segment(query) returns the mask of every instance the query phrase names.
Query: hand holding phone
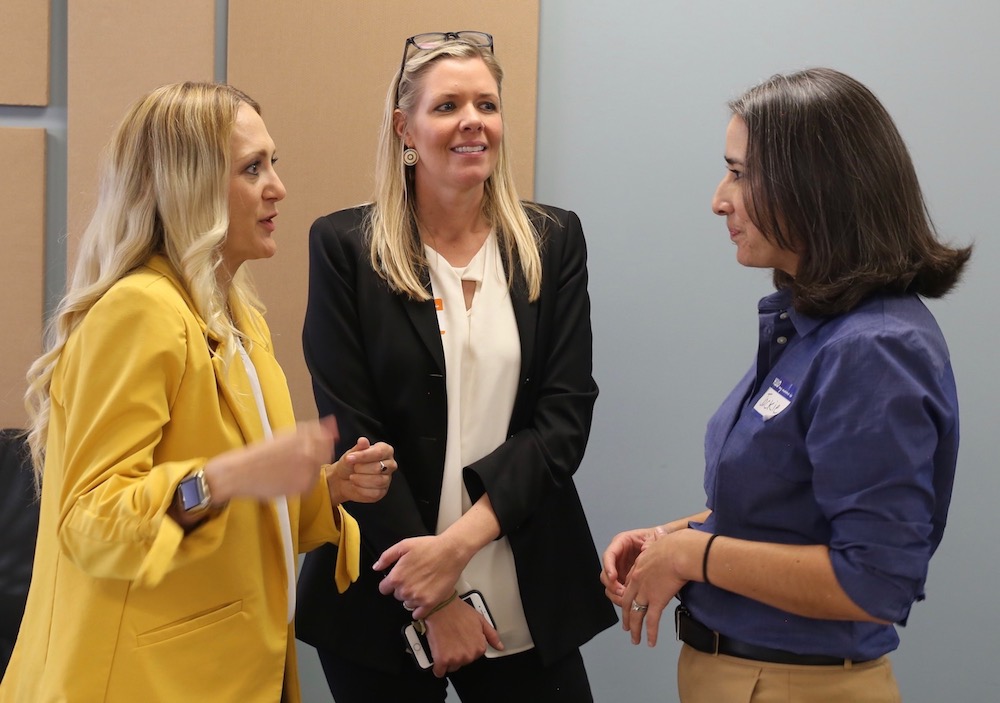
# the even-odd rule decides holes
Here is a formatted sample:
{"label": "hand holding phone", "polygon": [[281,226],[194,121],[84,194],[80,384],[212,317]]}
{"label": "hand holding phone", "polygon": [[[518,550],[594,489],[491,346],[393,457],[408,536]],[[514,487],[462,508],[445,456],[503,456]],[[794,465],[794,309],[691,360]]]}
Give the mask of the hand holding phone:
{"label": "hand holding phone", "polygon": [[[418,630],[414,623],[410,623],[403,628],[403,635],[407,645],[407,649],[413,656],[418,665],[423,669],[431,668],[433,664],[430,646],[425,633]],[[472,590],[460,596],[460,598],[483,616],[489,624],[495,628],[495,623],[482,595],[478,590]]]}

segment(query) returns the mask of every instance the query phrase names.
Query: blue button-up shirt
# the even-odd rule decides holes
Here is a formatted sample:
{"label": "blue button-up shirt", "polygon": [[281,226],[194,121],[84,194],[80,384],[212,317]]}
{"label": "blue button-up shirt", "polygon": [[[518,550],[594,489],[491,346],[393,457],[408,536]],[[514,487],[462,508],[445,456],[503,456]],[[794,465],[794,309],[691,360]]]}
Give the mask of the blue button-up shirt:
{"label": "blue button-up shirt", "polygon": [[[873,296],[845,315],[816,319],[794,311],[787,291],[778,291],[759,302],[760,335],[757,361],[709,421],[705,442],[706,462],[705,485],[711,516],[700,529],[741,539],[797,545],[828,544],[836,578],[853,601],[874,617],[904,625],[913,601],[922,599],[929,559],[941,540],[951,496],[959,441],[957,393],[945,339],[931,314],[917,296]],[[873,659],[896,648],[899,639],[892,625],[812,619],[791,614],[703,583],[688,583],[681,595],[695,618],[725,635],[754,644],[806,654],[825,654],[858,660]]]}

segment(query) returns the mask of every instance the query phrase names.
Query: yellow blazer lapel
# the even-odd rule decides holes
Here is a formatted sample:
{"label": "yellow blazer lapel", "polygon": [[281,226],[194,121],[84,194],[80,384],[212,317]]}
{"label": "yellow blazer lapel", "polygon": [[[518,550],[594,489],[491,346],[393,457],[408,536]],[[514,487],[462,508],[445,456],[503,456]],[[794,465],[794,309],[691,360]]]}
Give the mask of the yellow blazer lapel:
{"label": "yellow blazer lapel", "polygon": [[[245,443],[250,443],[264,438],[264,432],[253,394],[251,385],[237,349],[231,349],[222,341],[209,332],[205,321],[197,312],[193,301],[171,265],[165,257],[158,255],[153,257],[147,262],[146,266],[171,280],[183,298],[197,321],[209,347],[209,352],[216,350],[212,357],[212,362],[221,396],[230,409],[244,438]],[[228,368],[223,364],[223,358],[231,358]],[[248,315],[247,311],[240,310],[240,315]]]}
{"label": "yellow blazer lapel", "polygon": [[[213,340],[217,346],[212,361],[222,399],[227,403],[243,435],[245,443],[249,444],[264,438],[265,434],[254,396],[250,380],[243,363],[238,349],[230,350],[224,342]],[[224,360],[228,355],[230,360],[227,368]]]}
{"label": "yellow blazer lapel", "polygon": [[[259,380],[269,422],[274,432],[294,426],[295,421],[292,403],[285,376],[273,353],[273,349],[263,319],[255,312],[247,313],[256,316],[258,327],[247,325],[249,335],[253,341],[249,354]],[[286,496],[289,517],[292,525],[297,525],[299,519],[300,503],[298,496]],[[292,529],[293,552],[298,553],[298,532]],[[277,530],[277,513],[275,512],[275,526]],[[263,334],[266,338],[260,338],[256,332]]]}
{"label": "yellow blazer lapel", "polygon": [[286,378],[273,353],[268,340],[259,339],[251,332],[253,343],[249,353],[250,358],[255,368],[261,387],[270,424],[275,431],[292,426],[295,422],[293,409]]}
{"label": "yellow blazer lapel", "polygon": [[[295,424],[292,403],[285,376],[274,355],[272,344],[267,326],[259,312],[252,309],[237,307],[234,311],[239,327],[249,338],[248,353],[259,383],[268,421],[273,431],[278,432]],[[241,360],[236,358],[231,366],[239,368],[235,378],[230,377],[230,383],[219,382],[227,401],[234,410],[245,435],[252,422],[251,431],[259,431],[262,437],[264,432],[246,371]],[[298,496],[285,496],[291,525],[298,525],[300,504]],[[277,512],[272,501],[265,501],[278,545],[282,543],[281,530]],[[242,419],[234,405],[243,400],[241,384],[246,384],[246,395],[252,411],[252,419]],[[298,552],[298,533],[294,528],[291,532],[293,552]],[[283,468],[276,465],[275,470],[279,471]]]}

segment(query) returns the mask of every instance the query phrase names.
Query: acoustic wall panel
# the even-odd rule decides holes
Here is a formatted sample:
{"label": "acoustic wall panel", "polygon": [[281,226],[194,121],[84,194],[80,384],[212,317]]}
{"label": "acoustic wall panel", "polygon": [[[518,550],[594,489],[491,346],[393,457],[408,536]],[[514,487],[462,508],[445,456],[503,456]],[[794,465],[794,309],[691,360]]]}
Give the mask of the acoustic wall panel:
{"label": "acoustic wall panel", "polygon": [[49,70],[50,0],[5,0],[0,7],[0,98],[0,104],[15,105],[43,106],[49,103]]}
{"label": "acoustic wall panel", "polygon": [[0,128],[0,153],[13,168],[0,169],[0,193],[4,194],[4,226],[0,228],[0,280],[3,286],[0,343],[0,427],[23,427],[27,419],[23,404],[23,396],[26,389],[25,374],[29,365],[40,355],[42,348],[42,323],[44,310],[45,164],[45,130]]}
{"label": "acoustic wall panel", "polygon": [[307,290],[307,232],[313,220],[322,214],[370,199],[376,138],[387,90],[398,67],[406,38],[419,32],[475,29],[489,32],[495,36],[495,52],[506,73],[502,97],[506,138],[513,151],[516,178],[522,197],[530,198],[533,191],[539,0],[484,0],[476,3],[430,0],[410,4],[393,0],[277,3],[267,0],[243,0],[229,3],[228,80],[261,102],[265,122],[278,147],[278,170],[289,192],[277,221],[278,254],[271,260],[250,264],[268,310],[268,319],[299,417],[315,417],[311,386],[302,358],[300,338]]}
{"label": "acoustic wall panel", "polygon": [[95,200],[100,153],[127,107],[146,92],[163,84],[188,80],[213,80],[215,3],[210,0],[173,0],[166,2],[151,0],[87,0],[68,3],[68,166],[67,207],[68,227],[67,260],[72,270],[79,238],[92,212]]}

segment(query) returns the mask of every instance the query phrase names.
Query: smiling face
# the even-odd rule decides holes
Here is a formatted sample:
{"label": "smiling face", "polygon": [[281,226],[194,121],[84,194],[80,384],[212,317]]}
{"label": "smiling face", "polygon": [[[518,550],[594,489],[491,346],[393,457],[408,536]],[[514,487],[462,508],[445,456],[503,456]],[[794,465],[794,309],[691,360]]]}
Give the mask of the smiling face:
{"label": "smiling face", "polygon": [[748,136],[747,125],[739,116],[734,116],[727,127],[725,158],[729,171],[717,187],[712,203],[712,208],[715,213],[726,218],[731,240],[737,246],[737,261],[744,266],[777,269],[795,277],[800,257],[795,252],[780,248],[760,231],[748,215],[744,199],[743,179],[746,173],[746,159]]}
{"label": "smiling face", "polygon": [[232,276],[246,260],[272,257],[276,250],[276,243],[273,238],[277,213],[276,203],[285,197],[286,191],[274,168],[275,146],[260,115],[249,105],[243,103],[238,110],[231,137],[231,165],[229,195],[229,228],[222,250],[223,264]]}
{"label": "smiling face", "polygon": [[498,84],[485,63],[479,58],[462,59],[448,58],[436,62],[423,77],[415,104],[408,114],[396,110],[396,130],[406,147],[412,147],[418,152],[420,159],[414,168],[418,194],[436,192],[464,193],[481,188],[496,168],[503,131]]}

